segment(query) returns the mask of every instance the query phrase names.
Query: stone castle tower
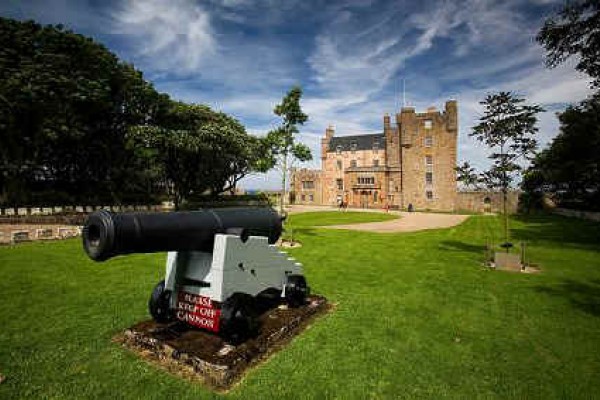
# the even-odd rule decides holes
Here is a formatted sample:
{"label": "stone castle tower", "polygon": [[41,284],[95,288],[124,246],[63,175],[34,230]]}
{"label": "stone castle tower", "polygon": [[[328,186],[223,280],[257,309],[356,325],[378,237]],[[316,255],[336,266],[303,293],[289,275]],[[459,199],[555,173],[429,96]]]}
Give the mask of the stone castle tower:
{"label": "stone castle tower", "polygon": [[386,207],[403,209],[412,208],[450,211],[455,209],[457,188],[455,174],[458,128],[457,101],[446,101],[443,113],[432,107],[423,113],[416,113],[414,108],[404,107],[395,116],[394,123],[389,115],[383,116],[383,132],[378,134],[347,136],[336,136],[333,127],[328,127],[321,142],[321,155],[322,169],[318,171],[302,169],[294,171],[292,178],[292,190],[295,195],[295,202],[299,204],[312,204],[335,205],[343,202],[353,207],[376,208]]}

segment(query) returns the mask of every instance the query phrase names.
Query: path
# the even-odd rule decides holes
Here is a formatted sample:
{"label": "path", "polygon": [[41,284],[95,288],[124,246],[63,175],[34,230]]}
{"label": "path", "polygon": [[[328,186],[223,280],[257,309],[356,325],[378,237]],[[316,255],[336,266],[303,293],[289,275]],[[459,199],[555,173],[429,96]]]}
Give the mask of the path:
{"label": "path", "polygon": [[[435,213],[417,212],[408,212],[390,211],[390,214],[400,215],[400,219],[380,222],[326,226],[325,228],[354,230],[378,232],[410,232],[431,229],[448,228],[458,225],[466,220],[470,216],[466,215]],[[287,211],[291,213],[312,212],[337,211],[338,207],[320,206],[312,206],[294,205]],[[348,209],[348,212],[384,212],[380,209]]]}
{"label": "path", "polygon": [[396,212],[401,217],[398,219],[380,222],[376,222],[356,224],[340,225],[327,226],[326,228],[354,230],[377,232],[409,232],[432,229],[447,228],[458,225],[466,220],[469,216],[465,215],[417,212]]}

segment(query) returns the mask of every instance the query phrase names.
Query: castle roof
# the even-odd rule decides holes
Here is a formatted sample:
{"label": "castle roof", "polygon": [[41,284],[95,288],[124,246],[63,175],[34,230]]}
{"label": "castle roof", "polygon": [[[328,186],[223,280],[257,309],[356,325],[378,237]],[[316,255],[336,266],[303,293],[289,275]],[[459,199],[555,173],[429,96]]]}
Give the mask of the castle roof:
{"label": "castle roof", "polygon": [[382,132],[377,134],[371,134],[347,136],[335,136],[330,139],[329,143],[328,152],[335,152],[339,145],[342,151],[351,151],[354,146],[354,150],[372,150],[375,143],[378,143],[378,149],[385,149],[385,136]]}

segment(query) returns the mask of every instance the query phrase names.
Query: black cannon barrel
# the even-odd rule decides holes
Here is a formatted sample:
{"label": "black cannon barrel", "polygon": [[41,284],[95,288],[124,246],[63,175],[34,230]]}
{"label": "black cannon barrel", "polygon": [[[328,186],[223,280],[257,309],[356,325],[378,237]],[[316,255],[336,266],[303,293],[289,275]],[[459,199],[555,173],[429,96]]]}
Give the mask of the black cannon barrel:
{"label": "black cannon barrel", "polygon": [[271,244],[276,243],[282,232],[282,218],[271,208],[229,208],[206,210],[163,213],[115,213],[105,210],[96,211],[88,217],[82,232],[83,246],[89,257],[96,261],[103,261],[118,255],[134,253],[148,253],[168,251],[212,251],[215,234],[224,233],[236,234],[245,238],[249,236],[266,236]]}

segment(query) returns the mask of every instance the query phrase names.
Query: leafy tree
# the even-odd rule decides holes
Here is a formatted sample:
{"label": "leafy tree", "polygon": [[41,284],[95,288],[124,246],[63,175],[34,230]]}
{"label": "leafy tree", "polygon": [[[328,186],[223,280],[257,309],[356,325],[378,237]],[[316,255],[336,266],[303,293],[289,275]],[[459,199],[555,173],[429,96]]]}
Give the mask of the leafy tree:
{"label": "leafy tree", "polygon": [[600,0],[574,0],[566,3],[556,17],[548,19],[536,37],[537,41],[547,49],[547,57],[546,62],[549,67],[555,67],[571,56],[578,56],[576,69],[585,73],[594,78],[593,85],[597,87],[600,86]]}
{"label": "leafy tree", "polygon": [[568,107],[563,113],[559,114],[560,132],[553,140],[549,147],[540,153],[535,159],[532,165],[528,170],[523,183],[523,189],[530,194],[545,193],[550,194],[564,205],[589,209],[600,209],[600,92],[578,105]]}
{"label": "leafy tree", "polygon": [[467,188],[479,189],[480,185],[479,175],[477,173],[475,168],[471,166],[469,162],[464,162],[463,164],[456,167],[455,169],[457,173],[457,180],[462,183]]}
{"label": "leafy tree", "polygon": [[[507,243],[509,239],[507,207],[507,193],[513,181],[522,169],[520,162],[531,159],[535,153],[537,142],[533,137],[537,132],[537,113],[544,111],[540,106],[524,104],[525,100],[509,92],[498,92],[500,93],[487,95],[484,101],[480,102],[484,107],[484,114],[479,120],[479,124],[475,126],[469,136],[474,137],[489,147],[492,151],[488,158],[493,162],[489,169],[479,174],[478,181],[491,190],[501,190],[503,194],[504,235]],[[474,171],[467,162],[458,168],[460,178],[474,181]]]}
{"label": "leafy tree", "polygon": [[201,195],[207,192],[214,196],[228,190],[233,191],[238,181],[246,175],[255,171],[266,171],[260,162],[264,154],[264,144],[262,140],[247,134],[243,126],[236,120],[222,113],[216,113],[206,106],[173,102],[167,112],[159,120],[158,125],[143,125],[132,128],[129,137],[132,148],[144,148],[150,164],[162,166],[164,185],[172,188],[175,207],[178,209],[182,203],[196,195]]}
{"label": "leafy tree", "polygon": [[286,194],[287,178],[293,162],[296,160],[301,161],[308,161],[312,159],[312,155],[309,148],[305,145],[301,143],[296,143],[295,136],[299,131],[297,125],[302,125],[308,120],[308,116],[302,112],[300,101],[302,94],[302,89],[296,86],[292,88],[275,108],[274,113],[282,119],[281,124],[275,129],[270,131],[266,137],[266,142],[269,149],[270,161],[265,161],[265,168],[275,166],[280,170],[282,178],[282,188],[280,200],[280,212],[284,213],[284,202]]}
{"label": "leafy tree", "polygon": [[[563,113],[559,114],[560,132],[548,148],[541,152],[528,170],[522,186],[530,197],[547,192],[564,205],[594,209],[598,208],[600,181],[599,173],[600,151],[600,92],[596,92],[593,96],[577,105],[569,106]],[[554,67],[574,55],[577,59],[576,69],[587,74],[593,78],[592,87],[600,88],[600,2],[596,0],[578,0],[566,2],[556,17],[549,19],[537,35],[537,41],[547,49],[547,58],[546,62],[549,67]]]}
{"label": "leafy tree", "polygon": [[41,26],[31,21],[23,22],[0,18],[0,136],[0,198],[9,203],[20,204],[35,201],[35,193],[52,192],[75,201],[119,201],[136,193],[148,195],[147,186],[138,184],[141,173],[137,161],[125,145],[125,133],[130,125],[151,121],[164,100],[133,66],[120,62],[116,56],[93,40],[66,30],[59,26]]}
{"label": "leafy tree", "polygon": [[215,195],[227,190],[233,191],[238,181],[247,174],[268,169],[271,158],[265,140],[249,136],[239,122],[224,114],[214,112],[207,107],[174,102],[166,95],[158,93],[132,65],[122,62],[103,46],[90,39],[57,26],[42,26],[31,21],[23,22],[0,18],[0,144],[0,201],[15,204],[59,202],[127,202],[152,201],[164,192],[174,189],[177,204],[195,194],[207,192]]}

